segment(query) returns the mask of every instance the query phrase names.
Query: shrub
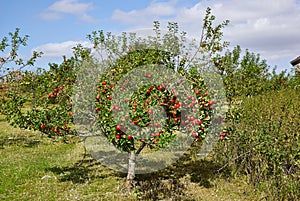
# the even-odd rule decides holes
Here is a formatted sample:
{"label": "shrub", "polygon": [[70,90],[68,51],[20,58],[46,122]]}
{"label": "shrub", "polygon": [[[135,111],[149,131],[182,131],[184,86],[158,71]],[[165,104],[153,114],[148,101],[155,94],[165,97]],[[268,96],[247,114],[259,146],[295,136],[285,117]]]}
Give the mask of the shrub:
{"label": "shrub", "polygon": [[285,89],[278,91],[271,91],[255,97],[246,99],[236,108],[238,108],[234,114],[241,117],[233,119],[228,123],[229,127],[228,132],[230,137],[227,141],[221,142],[215,150],[218,156],[217,160],[220,161],[230,168],[235,173],[242,173],[248,175],[249,180],[253,185],[257,186],[266,191],[268,200],[296,200],[300,194],[299,190],[300,188],[299,182],[300,176],[299,172],[300,164],[299,130],[300,126],[300,96],[297,89]]}

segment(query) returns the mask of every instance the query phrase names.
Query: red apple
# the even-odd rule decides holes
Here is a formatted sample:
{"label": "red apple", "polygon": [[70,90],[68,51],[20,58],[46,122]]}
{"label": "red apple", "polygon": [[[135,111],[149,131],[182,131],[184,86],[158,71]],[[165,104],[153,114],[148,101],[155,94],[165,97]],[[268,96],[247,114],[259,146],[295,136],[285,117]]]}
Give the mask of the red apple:
{"label": "red apple", "polygon": [[117,131],[121,131],[121,125],[117,125],[116,128]]}
{"label": "red apple", "polygon": [[150,78],[153,76],[150,74],[144,74],[145,77]]}
{"label": "red apple", "polygon": [[158,128],[161,127],[161,124],[155,123],[154,122],[154,126]]}
{"label": "red apple", "polygon": [[163,90],[163,87],[160,85],[156,87],[158,91],[159,89],[159,91]]}
{"label": "red apple", "polygon": [[40,127],[41,129],[45,129],[46,127],[43,123]]}
{"label": "red apple", "polygon": [[194,125],[198,123],[198,120],[196,119],[192,121],[193,126]]}
{"label": "red apple", "polygon": [[128,135],[127,138],[128,140],[132,140],[134,138],[130,135]]}

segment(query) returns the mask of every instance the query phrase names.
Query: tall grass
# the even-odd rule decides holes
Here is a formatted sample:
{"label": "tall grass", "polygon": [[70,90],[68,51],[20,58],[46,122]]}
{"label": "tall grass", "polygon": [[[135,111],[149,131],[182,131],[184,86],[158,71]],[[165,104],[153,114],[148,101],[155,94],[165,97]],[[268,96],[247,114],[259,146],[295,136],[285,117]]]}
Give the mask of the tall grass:
{"label": "tall grass", "polygon": [[240,117],[230,124],[229,133],[229,140],[219,144],[215,151],[218,153],[218,160],[231,169],[233,173],[239,173],[246,174],[250,183],[262,190],[266,192],[265,198],[269,200],[298,200],[300,193],[300,112],[300,94],[298,89],[283,89],[279,91],[271,91],[259,96],[244,100],[238,109],[237,115]]}

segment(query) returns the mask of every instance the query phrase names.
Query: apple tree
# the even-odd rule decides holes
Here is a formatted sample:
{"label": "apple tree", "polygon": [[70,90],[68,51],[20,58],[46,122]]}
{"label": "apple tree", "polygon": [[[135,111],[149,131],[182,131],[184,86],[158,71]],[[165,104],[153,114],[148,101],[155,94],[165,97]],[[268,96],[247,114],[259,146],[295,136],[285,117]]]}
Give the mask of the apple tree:
{"label": "apple tree", "polygon": [[[185,32],[180,32],[177,23],[169,23],[167,32],[162,35],[159,22],[154,22],[154,35],[142,38],[133,33],[124,33],[120,36],[116,36],[109,33],[105,35],[103,31],[94,32],[87,37],[94,43],[95,55],[91,60],[84,65],[82,72],[78,74],[77,80],[81,80],[77,83],[74,97],[75,101],[74,115],[76,115],[75,123],[81,133],[89,134],[94,132],[103,137],[120,150],[129,154],[127,177],[129,185],[135,177],[136,158],[143,151],[160,150],[177,143],[184,143],[185,137],[195,141],[202,142],[208,137],[208,133],[219,134],[222,141],[227,134],[223,130],[210,128],[211,122],[218,123],[223,121],[224,116],[216,113],[222,104],[218,102],[218,92],[209,90],[211,84],[216,81],[211,74],[204,79],[203,74],[205,70],[215,72],[213,66],[209,65],[211,59],[217,52],[221,51],[229,44],[221,41],[222,35],[221,29],[227,25],[227,21],[213,28],[212,24],[215,19],[208,8],[204,21],[202,36],[200,42],[195,40],[188,42]],[[101,160],[111,160],[111,158],[120,158],[109,155],[106,159],[101,155]],[[121,170],[122,166],[115,169]]]}
{"label": "apple tree", "polygon": [[29,37],[30,36],[26,35],[23,37],[19,35],[20,29],[16,28],[15,32],[9,32],[9,36],[4,37],[1,39],[0,48],[0,81],[5,82],[7,82],[12,79],[20,79],[20,75],[21,73],[20,71],[29,66],[33,66],[36,59],[42,55],[42,52],[38,52],[34,51],[33,52],[32,56],[26,61],[22,58],[19,55],[19,51],[20,47],[28,45],[27,44],[27,42]]}
{"label": "apple tree", "polygon": [[37,58],[39,58],[42,54],[42,52],[38,52],[34,51],[31,57],[26,61],[22,58],[19,55],[20,48],[27,45],[27,43],[29,36],[25,35],[24,37],[20,36],[20,29],[16,28],[15,32],[9,32],[8,36],[2,37],[0,45],[0,112],[3,113],[6,111],[4,109],[5,105],[4,96],[3,94],[10,91],[15,89],[23,79],[22,75],[24,70],[28,67],[33,66]]}
{"label": "apple tree", "polygon": [[57,136],[66,141],[66,136],[75,135],[75,131],[72,128],[72,103],[71,99],[73,86],[76,78],[76,73],[81,62],[91,53],[80,45],[74,48],[74,56],[68,59],[64,57],[64,61],[60,65],[53,63],[49,64],[50,69],[47,71],[39,68],[36,72],[28,71],[21,72],[22,80],[17,81],[12,79],[11,83],[15,83],[15,87],[4,94],[1,101],[2,103],[2,112],[5,116],[7,120],[11,125],[25,129],[37,130],[49,137],[53,137]]}

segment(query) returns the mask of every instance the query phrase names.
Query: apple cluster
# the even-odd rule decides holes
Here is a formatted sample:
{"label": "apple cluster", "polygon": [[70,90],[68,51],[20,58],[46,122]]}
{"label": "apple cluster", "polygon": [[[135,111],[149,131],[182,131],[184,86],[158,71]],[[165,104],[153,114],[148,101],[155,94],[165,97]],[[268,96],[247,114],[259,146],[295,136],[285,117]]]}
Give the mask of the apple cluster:
{"label": "apple cluster", "polygon": [[[141,128],[149,127],[151,132],[142,138],[137,140],[160,146],[160,143],[164,144],[171,138],[173,134],[172,130],[181,127],[195,139],[195,141],[200,141],[207,136],[205,132],[210,123],[207,116],[211,115],[211,111],[214,109],[214,105],[217,104],[217,100],[210,100],[207,92],[202,92],[198,89],[194,90],[194,94],[186,97],[179,97],[179,94],[172,90],[168,90],[164,84],[156,85],[146,85],[136,92],[129,99],[128,97],[124,98],[123,103],[127,104],[129,111],[122,111],[121,106],[117,103],[112,104],[112,94],[114,87],[113,83],[108,85],[109,81],[100,81],[98,86],[96,89],[97,94],[95,98],[97,120],[108,137],[113,143],[122,146],[124,149],[124,144],[133,145],[135,139],[135,135],[137,126]],[[166,113],[166,119],[158,119],[154,121],[151,117],[155,115],[152,107],[156,105],[161,106]],[[121,112],[123,117],[118,125],[113,120],[114,112]],[[143,74],[147,78],[151,78],[152,74]],[[121,86],[119,90],[124,90],[125,86]],[[182,116],[185,114],[190,114],[187,116]]]}

